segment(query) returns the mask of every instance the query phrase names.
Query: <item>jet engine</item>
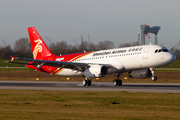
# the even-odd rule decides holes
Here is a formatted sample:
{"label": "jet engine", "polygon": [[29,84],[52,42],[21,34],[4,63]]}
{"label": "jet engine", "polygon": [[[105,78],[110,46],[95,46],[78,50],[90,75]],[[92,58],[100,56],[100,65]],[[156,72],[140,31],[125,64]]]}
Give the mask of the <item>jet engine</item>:
{"label": "jet engine", "polygon": [[107,75],[108,73],[108,68],[106,66],[98,65],[94,65],[84,70],[84,76],[90,78],[94,78],[103,77]]}
{"label": "jet engine", "polygon": [[142,69],[140,70],[133,70],[128,72],[129,77],[134,78],[145,78],[152,77],[152,75],[150,69]]}

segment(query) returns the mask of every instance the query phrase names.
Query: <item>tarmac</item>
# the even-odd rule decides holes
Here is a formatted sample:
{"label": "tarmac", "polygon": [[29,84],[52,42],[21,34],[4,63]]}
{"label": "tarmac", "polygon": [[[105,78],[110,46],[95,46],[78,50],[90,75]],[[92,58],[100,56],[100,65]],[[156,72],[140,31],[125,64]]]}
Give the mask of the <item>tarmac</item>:
{"label": "tarmac", "polygon": [[110,82],[93,82],[91,86],[82,86],[81,82],[60,82],[46,81],[48,82],[40,81],[0,81],[0,89],[5,89],[24,90],[43,90],[62,91],[102,91],[102,92],[104,91],[109,92],[107,91],[119,92],[123,91],[130,92],[140,92],[157,93],[180,93],[180,83],[123,83],[122,86],[112,86],[114,85]]}

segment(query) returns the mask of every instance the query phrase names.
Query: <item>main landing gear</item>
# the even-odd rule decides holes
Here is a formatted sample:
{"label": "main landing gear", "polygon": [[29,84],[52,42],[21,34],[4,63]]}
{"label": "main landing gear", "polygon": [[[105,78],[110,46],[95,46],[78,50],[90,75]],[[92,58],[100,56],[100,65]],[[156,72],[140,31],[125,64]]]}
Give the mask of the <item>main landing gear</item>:
{"label": "main landing gear", "polygon": [[113,80],[113,85],[116,86],[121,86],[122,84],[122,80],[119,79],[120,75],[123,75],[119,73],[117,75],[117,79]]}
{"label": "main landing gear", "polygon": [[158,79],[156,78],[158,77],[154,76],[155,72],[155,68],[150,68],[150,69],[152,76],[152,81],[156,81]]}
{"label": "main landing gear", "polygon": [[[120,73],[117,74],[117,79],[114,79],[113,81],[113,85],[116,86],[121,86],[122,84],[122,80],[119,79],[120,75],[123,75]],[[86,78],[82,81],[82,85],[85,86],[91,86],[91,80],[90,80],[87,78]]]}
{"label": "main landing gear", "polygon": [[90,80],[86,78],[86,79],[83,80],[82,83],[83,86],[91,86],[91,80]]}

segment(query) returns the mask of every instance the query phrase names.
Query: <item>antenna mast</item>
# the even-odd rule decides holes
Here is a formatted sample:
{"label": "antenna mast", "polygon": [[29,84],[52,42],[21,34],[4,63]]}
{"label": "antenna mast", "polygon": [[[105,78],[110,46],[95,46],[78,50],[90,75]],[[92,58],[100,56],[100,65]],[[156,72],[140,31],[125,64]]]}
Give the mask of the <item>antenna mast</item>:
{"label": "antenna mast", "polygon": [[51,39],[49,39],[45,36],[46,39],[51,43],[53,43],[49,40]]}
{"label": "antenna mast", "polygon": [[3,38],[2,40],[4,44],[6,48],[7,46],[5,42]]}

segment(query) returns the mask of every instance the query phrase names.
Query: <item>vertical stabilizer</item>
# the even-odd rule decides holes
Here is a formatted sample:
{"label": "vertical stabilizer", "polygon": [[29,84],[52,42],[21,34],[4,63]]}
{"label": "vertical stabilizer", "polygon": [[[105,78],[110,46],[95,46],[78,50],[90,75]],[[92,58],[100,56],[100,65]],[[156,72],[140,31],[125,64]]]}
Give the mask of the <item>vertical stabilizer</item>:
{"label": "vertical stabilizer", "polygon": [[29,27],[28,30],[30,41],[32,49],[32,51],[34,59],[41,59],[43,57],[54,56],[50,50],[48,48],[43,40],[39,34],[36,30],[35,27]]}

